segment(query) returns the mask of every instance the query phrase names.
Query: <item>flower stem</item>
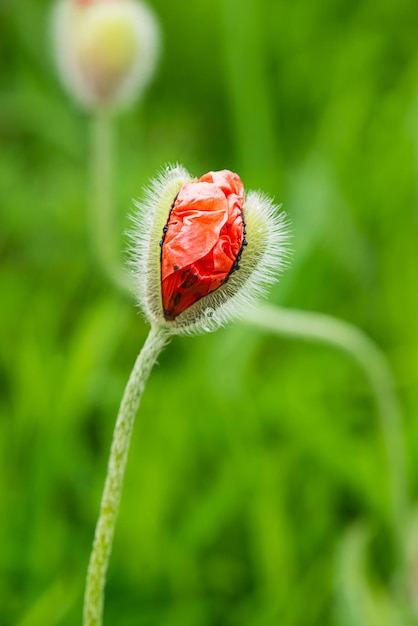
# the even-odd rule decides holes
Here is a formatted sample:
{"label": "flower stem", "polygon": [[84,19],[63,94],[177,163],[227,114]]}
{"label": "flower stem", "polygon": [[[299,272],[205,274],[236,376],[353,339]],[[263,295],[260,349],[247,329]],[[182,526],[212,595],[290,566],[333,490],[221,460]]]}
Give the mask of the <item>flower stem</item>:
{"label": "flower stem", "polygon": [[110,555],[123,484],[124,476],[131,436],[136,415],[144,388],[149,375],[162,349],[169,339],[168,331],[160,327],[153,327],[136,361],[125,390],[120,407],[116,423],[111,447],[107,473],[93,545],[88,568],[84,601],[83,626],[101,626],[103,612],[105,579]]}
{"label": "flower stem", "polygon": [[245,321],[284,336],[325,343],[344,350],[357,360],[362,367],[368,379],[374,394],[387,460],[391,513],[395,547],[400,569],[404,566],[405,552],[404,539],[409,506],[408,485],[401,411],[395,389],[395,384],[391,370],[386,358],[382,352],[363,331],[349,323],[323,314],[282,308],[265,304],[246,314]]}
{"label": "flower stem", "polygon": [[118,231],[114,211],[113,188],[113,157],[115,148],[114,143],[112,114],[107,111],[97,111],[91,121],[90,146],[91,168],[91,190],[89,224],[91,242],[94,249],[94,253],[105,274],[120,290],[131,293],[131,287],[128,273],[124,273],[118,254],[118,241],[115,235]]}

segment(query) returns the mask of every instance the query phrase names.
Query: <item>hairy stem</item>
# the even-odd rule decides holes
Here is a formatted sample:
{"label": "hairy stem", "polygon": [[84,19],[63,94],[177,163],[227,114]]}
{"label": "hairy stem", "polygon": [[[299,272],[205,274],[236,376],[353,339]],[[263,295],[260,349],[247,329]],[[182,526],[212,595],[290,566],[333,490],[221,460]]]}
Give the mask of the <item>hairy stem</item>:
{"label": "hairy stem", "polygon": [[123,271],[122,265],[118,253],[119,247],[117,233],[118,229],[115,217],[113,194],[113,163],[114,149],[113,121],[110,113],[106,111],[98,111],[94,116],[91,122],[90,152],[91,160],[91,190],[89,224],[91,243],[100,266],[111,282],[124,292],[131,292],[129,275]]}
{"label": "hairy stem", "polygon": [[325,343],[341,349],[350,354],[362,367],[372,388],[379,417],[387,458],[390,502],[395,545],[401,567],[404,561],[404,539],[409,503],[407,474],[405,457],[404,438],[400,406],[397,398],[393,376],[386,358],[382,352],[365,333],[355,326],[341,320],[323,314],[282,308],[265,304],[247,313],[245,321],[284,336]]}
{"label": "hairy stem", "polygon": [[101,626],[103,613],[105,579],[110,555],[123,484],[124,476],[131,436],[136,415],[144,388],[150,372],[169,336],[166,330],[159,327],[153,327],[150,331],[147,339],[136,361],[125,390],[120,407],[116,423],[111,447],[107,473],[95,535],[87,575],[84,603],[83,626]]}

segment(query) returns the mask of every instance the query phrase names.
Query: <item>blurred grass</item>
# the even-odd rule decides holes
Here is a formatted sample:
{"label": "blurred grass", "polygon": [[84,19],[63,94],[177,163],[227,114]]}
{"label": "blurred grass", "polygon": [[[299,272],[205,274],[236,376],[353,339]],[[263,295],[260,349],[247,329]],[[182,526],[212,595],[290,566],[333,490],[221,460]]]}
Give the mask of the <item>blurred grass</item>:
{"label": "blurred grass", "polygon": [[[294,224],[294,265],[272,292],[272,302],[334,314],[359,325],[381,345],[393,366],[405,412],[408,455],[413,495],[417,493],[418,410],[418,254],[416,156],[418,49],[416,42],[417,5],[411,0],[352,2],[347,0],[291,3],[247,0],[171,4],[153,1],[164,31],[164,54],[159,72],[144,102],[118,120],[117,202],[122,234],[132,198],[163,163],[178,161],[195,173],[226,167],[240,172],[247,188],[260,187],[283,203]],[[371,528],[370,567],[382,587],[388,584],[393,566],[384,454],[369,389],[352,362],[329,349],[282,340],[237,324],[210,336],[177,339],[166,349],[148,384],[134,436],[107,587],[105,623],[121,626],[320,626],[346,624],[334,607],[335,559],[349,526],[360,519]],[[85,220],[88,175],[86,167],[89,119],[69,102],[56,80],[47,37],[48,2],[14,3],[4,0],[0,7],[0,287],[0,623],[6,626],[70,626],[80,623],[83,581],[98,508],[113,425],[123,387],[148,329],[131,303],[123,299],[101,276],[90,251]]]}

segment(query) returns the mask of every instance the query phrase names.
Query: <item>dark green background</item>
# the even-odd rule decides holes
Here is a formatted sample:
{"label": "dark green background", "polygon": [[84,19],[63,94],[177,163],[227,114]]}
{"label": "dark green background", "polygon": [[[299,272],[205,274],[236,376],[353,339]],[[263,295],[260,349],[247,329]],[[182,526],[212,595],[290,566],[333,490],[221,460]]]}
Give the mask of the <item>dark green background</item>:
{"label": "dark green background", "polygon": [[[373,398],[362,371],[345,355],[330,348],[286,340],[238,323],[208,336],[175,339],[160,358],[147,386],[134,433],[107,587],[105,622],[108,626],[392,626],[390,583],[393,566],[385,458]],[[293,266],[270,294],[272,303],[330,313],[359,325],[383,348],[394,370],[404,414],[412,501],[416,496],[418,461],[418,279],[418,5],[412,0],[202,0],[198,2],[155,0],[152,4],[161,21],[165,45],[158,73],[143,101],[117,120],[118,140],[116,199],[120,218],[120,249],[127,247],[122,232],[143,185],[166,162],[181,162],[197,177],[210,169],[230,168],[240,174],[247,189],[260,188],[281,202],[293,223]],[[88,187],[88,117],[69,100],[56,79],[48,35],[49,2],[1,0],[0,13],[0,623],[5,626],[75,626],[80,623],[84,577],[98,509],[113,426],[123,388],[148,329],[133,303],[119,293],[101,274],[88,242],[85,216]],[[363,531],[371,537],[366,551],[369,577],[378,621],[345,607],[343,597],[367,593],[360,569],[350,573],[350,536],[361,540]]]}

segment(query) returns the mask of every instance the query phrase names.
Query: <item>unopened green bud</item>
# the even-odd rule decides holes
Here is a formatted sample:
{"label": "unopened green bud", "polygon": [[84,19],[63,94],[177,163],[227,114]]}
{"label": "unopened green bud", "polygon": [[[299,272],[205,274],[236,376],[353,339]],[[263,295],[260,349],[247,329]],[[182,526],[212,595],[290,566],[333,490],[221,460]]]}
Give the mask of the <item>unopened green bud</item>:
{"label": "unopened green bud", "polygon": [[56,59],[61,78],[70,94],[85,107],[93,110],[101,108],[117,109],[139,97],[153,75],[157,60],[160,36],[156,19],[149,9],[143,3],[136,0],[59,0],[53,13],[53,36]]}

